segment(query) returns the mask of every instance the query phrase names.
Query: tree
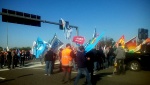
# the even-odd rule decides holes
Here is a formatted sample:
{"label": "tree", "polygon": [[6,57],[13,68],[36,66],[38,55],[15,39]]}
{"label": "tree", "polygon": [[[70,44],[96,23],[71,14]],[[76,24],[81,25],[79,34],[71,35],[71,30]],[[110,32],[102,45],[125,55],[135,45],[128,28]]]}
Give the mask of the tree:
{"label": "tree", "polygon": [[114,42],[113,38],[106,37],[106,38],[103,37],[99,42],[99,46],[104,47],[105,45],[108,46],[113,46],[115,44],[115,40]]}
{"label": "tree", "polygon": [[4,48],[0,47],[0,51],[3,51],[3,49]]}

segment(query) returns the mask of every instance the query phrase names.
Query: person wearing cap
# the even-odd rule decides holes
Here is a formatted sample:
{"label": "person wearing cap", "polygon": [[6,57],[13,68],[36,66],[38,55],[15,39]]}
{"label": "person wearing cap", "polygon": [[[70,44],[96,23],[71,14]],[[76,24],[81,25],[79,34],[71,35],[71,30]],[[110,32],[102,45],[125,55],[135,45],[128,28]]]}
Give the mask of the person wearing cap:
{"label": "person wearing cap", "polygon": [[120,42],[119,45],[119,46],[114,53],[115,53],[116,56],[117,66],[116,68],[117,72],[116,74],[120,74],[120,73],[124,74],[125,70],[124,63],[125,55],[125,51],[122,46]]}
{"label": "person wearing cap", "polygon": [[80,46],[78,51],[77,52],[76,57],[78,69],[78,73],[75,79],[74,85],[78,85],[77,84],[79,80],[81,75],[84,74],[86,77],[88,85],[91,85],[91,81],[89,73],[87,67],[86,62],[87,60],[85,56],[85,51],[84,46]]}
{"label": "person wearing cap", "polygon": [[[62,78],[62,83],[68,82],[67,81],[71,82],[71,73],[73,65],[73,61],[74,55],[72,48],[71,50],[71,46],[68,42],[68,44],[66,44],[66,49],[65,47],[62,51],[61,59],[62,67],[64,74]],[[68,75],[68,80],[66,81],[65,80],[67,73]]]}

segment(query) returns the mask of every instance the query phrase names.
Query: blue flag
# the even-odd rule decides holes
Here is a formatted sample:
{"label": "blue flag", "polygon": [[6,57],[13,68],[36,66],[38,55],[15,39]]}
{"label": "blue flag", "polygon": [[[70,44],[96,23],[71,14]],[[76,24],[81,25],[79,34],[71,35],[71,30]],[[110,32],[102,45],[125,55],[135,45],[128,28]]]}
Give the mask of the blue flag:
{"label": "blue flag", "polygon": [[57,52],[59,48],[59,47],[63,45],[63,42],[58,39],[56,35],[57,34],[55,34],[50,44],[51,44],[51,48],[54,53],[58,53]]}
{"label": "blue flag", "polygon": [[88,52],[95,47],[104,34],[104,31],[102,34],[92,39],[89,44],[85,47],[85,51]]}
{"label": "blue flag", "polygon": [[34,50],[34,54],[36,57],[37,58],[38,58],[42,55],[46,48],[46,45],[42,39],[38,37],[36,43],[36,45],[33,50]]}

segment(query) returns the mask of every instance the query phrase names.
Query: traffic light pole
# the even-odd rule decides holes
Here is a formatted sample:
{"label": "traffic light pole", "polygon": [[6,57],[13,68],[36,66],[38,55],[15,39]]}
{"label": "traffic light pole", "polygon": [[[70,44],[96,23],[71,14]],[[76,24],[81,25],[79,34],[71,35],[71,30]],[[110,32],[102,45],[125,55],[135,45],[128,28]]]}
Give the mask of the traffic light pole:
{"label": "traffic light pole", "polygon": [[[62,25],[60,23],[48,21],[47,20],[35,19],[27,17],[25,17],[17,15],[5,13],[0,12],[0,15],[12,16],[13,17],[19,18],[32,20],[41,22],[46,23],[58,25]],[[79,35],[78,28],[77,26],[69,25],[69,27],[77,29],[76,30],[77,37]]]}

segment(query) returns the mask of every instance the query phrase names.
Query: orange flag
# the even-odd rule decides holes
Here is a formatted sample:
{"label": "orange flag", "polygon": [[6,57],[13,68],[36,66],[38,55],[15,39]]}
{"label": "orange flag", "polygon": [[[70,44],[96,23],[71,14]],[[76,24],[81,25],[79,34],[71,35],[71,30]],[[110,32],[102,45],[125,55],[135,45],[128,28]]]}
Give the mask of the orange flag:
{"label": "orange flag", "polygon": [[118,45],[120,42],[123,48],[124,48],[125,43],[125,39],[123,34],[120,39],[116,42],[115,46],[118,47]]}
{"label": "orange flag", "polygon": [[136,47],[137,45],[136,41],[136,37],[133,38],[127,42],[126,41],[125,45],[129,51],[133,51]]}

